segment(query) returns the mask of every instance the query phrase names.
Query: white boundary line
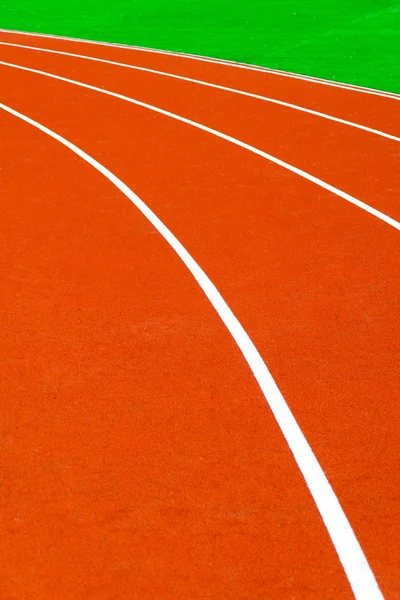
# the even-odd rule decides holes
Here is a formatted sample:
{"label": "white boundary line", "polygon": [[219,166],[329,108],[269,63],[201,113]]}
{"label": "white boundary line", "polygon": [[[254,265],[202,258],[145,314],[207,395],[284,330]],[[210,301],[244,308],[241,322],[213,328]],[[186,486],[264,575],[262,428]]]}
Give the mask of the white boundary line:
{"label": "white boundary line", "polygon": [[75,145],[48,128],[0,102],[0,108],[40,130],[69,149],[99,172],[127,197],[150,222],[177,254],[191,273],[222,320],[238,346],[258,383],[278,423],[312,495],[345,571],[356,599],[361,600],[382,600],[383,597],[365,556],[346,516],[335,494],[313,452],[256,347],[243,327],[208,276],[169,229],[132,190],[104,166]]}
{"label": "white boundary line", "polygon": [[285,77],[292,78],[332,87],[336,87],[352,91],[358,92],[400,100],[400,94],[376,89],[319,78],[260,66],[222,59],[217,59],[206,56],[164,50],[137,46],[78,38],[31,32],[26,32],[15,30],[9,30],[0,28],[0,33],[8,33],[28,36],[62,40],[81,43],[119,48],[156,54],[161,54],[205,62],[223,65]]}
{"label": "white boundary line", "polygon": [[6,42],[0,42],[0,46],[14,47],[52,54],[77,58],[94,62],[102,63],[124,68],[150,73],[200,85],[244,96],[249,97],[306,113],[345,125],[395,141],[400,143],[400,138],[390,134],[350,121],[339,118],[294,104],[268,97],[204,81],[178,75],[171,73],[119,62],[85,55],[50,49]]}
{"label": "white boundary line", "polygon": [[45,76],[57,80],[95,91],[130,103],[139,106],[189,125],[232,143],[290,171],[328,191],[358,207],[398,230],[400,232],[400,223],[387,215],[337,188],[310,174],[280,159],[257,148],[226,134],[197,122],[157,107],[120,94],[75,80],[63,77],[47,72],[26,67],[12,63],[0,61],[0,65]]}

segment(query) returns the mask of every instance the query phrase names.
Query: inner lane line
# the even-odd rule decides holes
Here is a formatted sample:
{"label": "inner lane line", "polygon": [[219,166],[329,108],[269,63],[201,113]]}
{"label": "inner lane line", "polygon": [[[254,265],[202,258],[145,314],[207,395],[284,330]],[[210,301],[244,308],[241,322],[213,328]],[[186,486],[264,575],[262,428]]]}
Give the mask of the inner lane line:
{"label": "inner lane line", "polygon": [[400,94],[367,87],[320,78],[271,68],[224,59],[218,59],[207,56],[197,55],[188,53],[171,51],[153,48],[101,41],[33,32],[27,32],[0,28],[0,33],[19,35],[23,36],[45,38],[92,45],[110,47],[136,51],[152,54],[159,54],[194,60],[201,62],[207,62],[235,68],[275,75],[327,86],[339,88],[371,95],[379,96],[389,98],[396,100],[400,100]]}

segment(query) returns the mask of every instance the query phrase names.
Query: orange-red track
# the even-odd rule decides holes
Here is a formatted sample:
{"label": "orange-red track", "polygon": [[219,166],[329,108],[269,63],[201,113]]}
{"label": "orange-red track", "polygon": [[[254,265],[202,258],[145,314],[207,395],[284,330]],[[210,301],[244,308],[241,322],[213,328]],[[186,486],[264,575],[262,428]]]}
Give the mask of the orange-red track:
{"label": "orange-red track", "polygon": [[[207,299],[174,252],[135,207],[94,169],[47,135],[0,110],[0,241],[2,335],[0,597],[5,600],[219,599],[337,599],[354,597],[322,520],[285,441],[243,357]],[[342,504],[385,598],[400,598],[400,420],[399,397],[400,365],[400,232],[342,199],[260,157],[188,125],[100,93],[0,65],[0,101],[56,131],[105,165],[141,197],[175,234],[211,278],[258,347]],[[399,220],[398,142],[298,111],[194,84],[85,60],[0,46],[0,60],[47,71],[117,92],[191,118],[255,146],[318,177]],[[97,56],[185,75],[284,100],[399,135],[399,101],[285,77],[166,55],[2,32],[0,40]]]}

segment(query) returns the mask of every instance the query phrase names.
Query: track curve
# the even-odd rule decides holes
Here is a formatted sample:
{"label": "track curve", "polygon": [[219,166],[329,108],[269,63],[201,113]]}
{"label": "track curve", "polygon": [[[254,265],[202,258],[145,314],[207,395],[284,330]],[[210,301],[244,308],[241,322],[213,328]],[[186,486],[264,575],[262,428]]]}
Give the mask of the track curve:
{"label": "track curve", "polygon": [[[210,141],[180,125],[171,126],[139,109],[108,103],[91,93],[67,89],[63,84],[41,83],[32,75],[11,74],[2,69],[7,84],[1,99],[64,133],[113,169],[158,211],[220,285],[261,350],[312,443],[346,510],[382,588],[389,598],[396,590],[396,564],[391,555],[398,542],[396,503],[389,501],[396,489],[396,466],[388,457],[396,453],[398,413],[393,390],[398,374],[394,360],[399,348],[394,334],[398,308],[398,232],[388,232],[383,223],[371,223],[353,207],[339,207],[307,181],[299,184],[291,174],[283,176],[279,168],[244,154],[240,149],[226,148],[222,141]],[[219,119],[223,126],[296,158],[338,180],[346,190],[355,191],[395,214],[398,210],[396,190],[395,151],[389,140],[377,148],[365,133],[358,139],[344,130],[321,130],[313,123],[260,112],[253,104],[244,115],[243,106],[214,95],[206,97],[185,87],[160,90],[149,80],[131,78],[125,83],[119,73],[94,69],[84,69],[80,76],[116,90],[136,88],[147,97],[155,93],[165,105],[176,103],[176,110],[191,111],[212,122]],[[316,583],[324,570],[307,554],[305,567],[299,568],[295,587],[285,591],[291,568],[278,566],[275,573],[288,573],[280,579],[271,575],[261,584],[254,572],[239,571],[237,555],[230,563],[231,578],[234,564],[241,574],[235,585],[254,586],[248,598],[272,589],[281,598],[306,584],[314,597],[326,597],[326,583]],[[325,555],[319,565],[332,563],[322,531],[316,538]],[[333,597],[347,597],[346,585],[338,578]],[[61,75],[78,68],[78,63],[64,62],[57,66]],[[42,57],[22,57],[25,64],[49,66]],[[224,597],[238,597],[231,587],[219,588]],[[272,123],[267,139],[260,123]],[[213,585],[228,581],[214,572]],[[320,156],[321,141],[326,140],[329,151]],[[388,508],[387,518],[378,510],[384,502]],[[375,107],[371,105],[371,115],[365,121],[376,119]],[[337,395],[347,402],[338,409]],[[203,597],[213,597],[206,584]],[[0,56],[9,59],[10,49]],[[296,544],[304,533],[295,535]],[[390,549],[383,542],[390,538]],[[354,152],[362,145],[362,154]],[[262,539],[257,546],[262,553]],[[376,397],[383,399],[377,407]]]}

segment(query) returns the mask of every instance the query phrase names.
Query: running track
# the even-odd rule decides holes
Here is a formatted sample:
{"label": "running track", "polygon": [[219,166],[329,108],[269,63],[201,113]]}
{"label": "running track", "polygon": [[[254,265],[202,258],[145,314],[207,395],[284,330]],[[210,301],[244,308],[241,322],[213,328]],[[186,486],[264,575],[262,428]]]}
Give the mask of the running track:
{"label": "running track", "polygon": [[[1,493],[2,501],[0,587],[2,599],[139,599],[400,598],[399,334],[400,202],[398,172],[400,141],[399,96],[184,56],[1,31],[0,43],[0,143],[2,314]],[[263,394],[245,356],[178,253],[134,205],[135,193],[166,226],[211,280],[257,348],[309,445],[290,447],[271,409],[274,381]],[[317,470],[324,472],[340,505],[330,506]],[[319,463],[310,469],[308,486],[303,477],[309,446]],[[113,182],[96,168],[97,163],[118,179]],[[97,87],[137,102],[102,93]],[[342,514],[348,533],[335,516]]]}

